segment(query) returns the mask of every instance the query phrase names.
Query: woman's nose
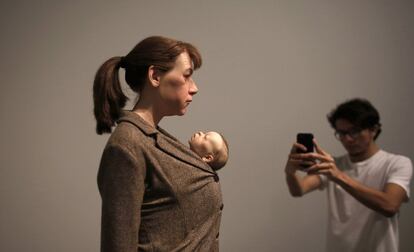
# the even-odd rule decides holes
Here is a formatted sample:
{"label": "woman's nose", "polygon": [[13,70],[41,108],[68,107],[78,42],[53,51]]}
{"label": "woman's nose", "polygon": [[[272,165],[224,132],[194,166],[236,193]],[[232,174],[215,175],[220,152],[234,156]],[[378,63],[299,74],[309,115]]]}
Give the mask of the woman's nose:
{"label": "woman's nose", "polygon": [[198,88],[195,82],[193,81],[191,81],[189,92],[191,95],[196,95],[194,94],[198,93]]}

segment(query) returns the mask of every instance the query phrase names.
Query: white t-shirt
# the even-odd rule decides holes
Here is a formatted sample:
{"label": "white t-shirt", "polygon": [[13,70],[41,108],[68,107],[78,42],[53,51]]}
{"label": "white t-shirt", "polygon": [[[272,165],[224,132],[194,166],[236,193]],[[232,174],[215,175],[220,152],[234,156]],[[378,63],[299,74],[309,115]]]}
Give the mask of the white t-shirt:
{"label": "white t-shirt", "polygon": [[[354,252],[358,251],[365,252],[389,252],[398,251],[399,246],[398,223],[398,214],[388,218],[370,209],[358,201],[341,187],[333,182],[329,181],[325,176],[321,176],[323,187],[327,187],[328,197],[329,215],[327,233],[327,241],[326,252]],[[383,190],[387,183],[393,183],[399,185],[406,191],[408,198],[410,197],[410,182],[412,175],[412,164],[409,158],[399,155],[392,154],[381,150],[368,159],[361,162],[352,163],[347,155],[335,159],[338,168],[357,181],[371,188],[379,190]]]}

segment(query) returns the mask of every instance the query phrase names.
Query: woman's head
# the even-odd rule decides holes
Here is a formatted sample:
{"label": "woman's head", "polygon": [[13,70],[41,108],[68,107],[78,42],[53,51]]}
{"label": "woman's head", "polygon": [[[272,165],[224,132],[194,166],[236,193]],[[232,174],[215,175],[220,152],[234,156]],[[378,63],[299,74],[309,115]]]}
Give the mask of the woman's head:
{"label": "woman's head", "polygon": [[125,78],[127,83],[134,91],[139,92],[142,88],[146,80],[148,73],[148,68],[153,65],[158,71],[167,72],[173,68],[176,60],[179,55],[185,52],[188,53],[193,65],[194,69],[201,67],[202,61],[199,51],[193,46],[191,44],[160,36],[152,36],[143,40],[134,47],[121,61],[121,67],[125,68]]}
{"label": "woman's head", "polygon": [[177,115],[185,115],[188,106],[192,101],[194,95],[198,92],[198,88],[192,78],[193,70],[194,69],[191,58],[187,52],[182,52],[176,59],[173,66],[169,71],[161,73],[152,67],[149,70],[149,85],[147,85],[149,92],[142,91],[142,93],[149,94],[148,96],[152,103],[156,103],[158,115],[166,116]]}
{"label": "woman's head", "polygon": [[[119,117],[124,106],[128,98],[123,94],[118,77],[118,72],[119,68],[125,68],[125,80],[132,90],[138,93],[142,91],[144,87],[147,83],[152,83],[150,79],[157,76],[157,80],[164,84],[162,89],[159,90],[161,94],[170,99],[170,103],[175,99],[182,103],[191,101],[190,96],[183,98],[184,94],[180,94],[176,84],[179,72],[180,70],[182,75],[181,80],[188,82],[191,77],[192,71],[201,67],[202,61],[199,51],[191,44],[169,38],[158,36],[153,36],[145,39],[140,42],[124,57],[114,57],[106,61],[98,70],[95,77],[94,86],[94,112],[97,122],[97,126],[96,130],[98,134],[107,133],[111,133],[111,128]],[[196,93],[197,91],[194,83],[189,83],[190,92]],[[175,87],[176,97],[171,97],[175,95],[173,93]],[[182,68],[184,63],[186,68]]]}

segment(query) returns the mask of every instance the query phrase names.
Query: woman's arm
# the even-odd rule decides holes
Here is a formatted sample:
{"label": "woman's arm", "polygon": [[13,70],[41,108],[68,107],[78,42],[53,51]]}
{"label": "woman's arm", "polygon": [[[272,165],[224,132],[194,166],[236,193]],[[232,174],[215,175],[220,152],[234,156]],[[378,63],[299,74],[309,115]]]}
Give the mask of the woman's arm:
{"label": "woman's arm", "polygon": [[140,212],[145,188],[144,183],[146,169],[144,156],[136,158],[126,150],[118,146],[109,146],[104,151],[98,176],[98,185],[102,200],[101,238],[101,251],[122,252],[132,251],[136,252],[138,244],[138,234],[140,223]]}

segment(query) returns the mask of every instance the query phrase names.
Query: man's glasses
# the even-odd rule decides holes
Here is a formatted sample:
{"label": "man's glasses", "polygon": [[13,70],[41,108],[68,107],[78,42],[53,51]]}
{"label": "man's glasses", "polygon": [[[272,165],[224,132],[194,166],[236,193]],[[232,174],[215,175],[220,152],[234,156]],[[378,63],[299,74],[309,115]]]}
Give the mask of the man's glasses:
{"label": "man's glasses", "polygon": [[363,129],[359,128],[354,128],[356,129],[352,129],[348,131],[346,131],[336,130],[334,134],[335,134],[335,137],[339,140],[343,139],[347,135],[353,139],[357,138],[361,133]]}

